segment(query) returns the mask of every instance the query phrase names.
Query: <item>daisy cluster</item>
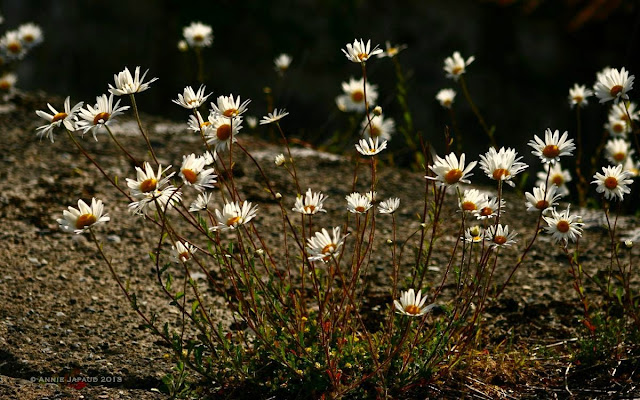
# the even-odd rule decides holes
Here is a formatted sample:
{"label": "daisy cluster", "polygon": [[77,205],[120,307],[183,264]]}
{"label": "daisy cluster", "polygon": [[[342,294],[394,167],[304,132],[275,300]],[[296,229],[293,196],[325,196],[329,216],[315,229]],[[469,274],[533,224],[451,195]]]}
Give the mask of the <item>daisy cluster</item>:
{"label": "daisy cluster", "polygon": [[13,30],[6,31],[4,35],[0,37],[0,94],[11,92],[17,81],[17,75],[12,72],[16,63],[23,59],[32,49],[42,43],[44,38],[41,28],[37,25],[33,23],[26,23]]}

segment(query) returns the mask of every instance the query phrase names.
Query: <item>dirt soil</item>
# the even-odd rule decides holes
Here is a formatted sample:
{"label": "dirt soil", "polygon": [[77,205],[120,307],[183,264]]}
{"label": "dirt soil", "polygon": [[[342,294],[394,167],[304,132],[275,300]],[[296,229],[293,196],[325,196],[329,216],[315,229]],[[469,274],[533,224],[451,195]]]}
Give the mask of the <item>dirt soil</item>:
{"label": "dirt soil", "polygon": [[[0,118],[0,394],[0,399],[164,399],[169,397],[154,390],[162,387],[161,378],[172,369],[169,349],[142,327],[143,323],[125,299],[88,236],[63,233],[56,222],[66,207],[95,196],[103,200],[112,220],[98,229],[99,235],[119,274],[137,291],[141,308],[178,318],[158,289],[150,257],[157,234],[151,224],[128,214],[126,199],[108,184],[62,133],[58,133],[54,144],[36,139],[35,130],[41,123],[34,110],[46,108],[47,101],[59,107],[64,99],[38,94],[20,94],[2,107]],[[576,294],[572,291],[567,260],[545,235],[541,235],[504,294],[486,311],[484,330],[487,336],[486,350],[478,354],[477,365],[448,382],[432,386],[431,398],[639,398],[637,363],[630,361],[583,370],[568,358],[570,347],[584,330],[580,323],[582,313]],[[328,227],[342,220],[345,194],[350,194],[354,163],[348,158],[298,147],[294,149],[303,190],[309,187],[331,196],[324,206],[331,211],[317,220]],[[382,166],[379,170],[378,200],[398,195],[402,202],[398,214],[399,238],[419,229],[418,213],[422,211],[424,174]],[[180,164],[183,154],[202,153],[199,138],[190,132],[183,123],[142,116],[162,164]],[[261,186],[259,173],[244,157],[238,156],[236,174],[241,193],[259,205],[257,228],[279,226],[279,208]],[[536,216],[526,213],[522,196],[508,189],[505,221],[518,231],[518,244],[506,250],[495,280],[501,283],[535,229]],[[240,142],[255,154],[286,201],[292,205],[296,196],[285,172],[273,164],[274,155],[285,151],[280,144],[267,143],[245,126]],[[601,213],[583,210],[588,227],[583,242],[585,268],[594,275],[607,262],[606,233],[600,226]],[[135,176],[133,166],[103,134],[96,143],[89,135],[82,142],[111,175],[121,179]],[[367,294],[368,304],[373,307],[389,303],[388,258],[376,257]],[[134,121],[123,119],[114,132],[136,157],[143,158],[145,151]],[[455,242],[456,201],[449,195],[439,247],[446,250]],[[430,265],[427,286],[437,284],[449,257],[446,251],[437,252]],[[509,342],[525,366],[517,370],[513,358],[492,357],[492,350]],[[618,221],[623,236],[637,237],[638,219],[626,216]],[[390,233],[390,226],[380,216],[376,243],[382,248]],[[362,168],[357,189],[364,191],[368,178],[367,168]],[[226,306],[220,299],[209,298],[224,314]],[[61,381],[65,377],[74,381],[72,385]],[[277,233],[269,239],[277,244]]]}

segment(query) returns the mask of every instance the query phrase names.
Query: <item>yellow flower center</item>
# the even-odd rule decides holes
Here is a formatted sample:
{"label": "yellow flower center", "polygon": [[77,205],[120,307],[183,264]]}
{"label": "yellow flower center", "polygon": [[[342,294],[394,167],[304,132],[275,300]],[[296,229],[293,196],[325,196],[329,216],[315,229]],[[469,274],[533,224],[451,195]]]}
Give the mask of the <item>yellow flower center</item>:
{"label": "yellow flower center", "polygon": [[77,219],[75,225],[76,229],[83,229],[86,227],[90,226],[96,222],[97,218],[92,214],[81,214]]}
{"label": "yellow flower center", "polygon": [[496,235],[493,240],[495,244],[501,245],[507,242],[507,237],[500,235]]}
{"label": "yellow flower center", "polygon": [[146,193],[150,192],[156,189],[157,185],[157,180],[153,178],[149,178],[140,183],[140,188],[141,192]]}
{"label": "yellow flower center", "polygon": [[10,84],[7,80],[1,80],[0,83],[0,90],[6,91],[10,89],[11,85]]}
{"label": "yellow flower center", "polygon": [[623,89],[623,86],[619,85],[614,85],[610,90],[610,95],[613,97],[617,97],[617,95],[621,93]]}
{"label": "yellow flower center", "polygon": [[30,43],[34,41],[35,39],[35,37],[31,34],[27,34],[23,36],[23,40],[26,42]]}
{"label": "yellow flower center", "polygon": [[545,200],[541,200],[537,202],[535,206],[536,208],[541,210],[545,209],[549,207],[549,202]]}
{"label": "yellow flower center", "polygon": [[507,169],[501,168],[499,168],[494,170],[492,175],[494,180],[500,180],[504,177],[508,177],[510,174],[510,173]]}
{"label": "yellow flower center", "polygon": [[618,182],[616,178],[614,177],[607,177],[604,182],[605,187],[611,190],[615,189],[618,185]]}
{"label": "yellow flower center", "polygon": [[455,66],[454,68],[453,66],[451,73],[454,75],[458,75],[463,71],[463,67],[459,66]]}
{"label": "yellow flower center", "polygon": [[564,233],[568,232],[570,229],[570,225],[568,221],[564,220],[560,220],[557,224],[556,227],[559,232]]}
{"label": "yellow flower center", "polygon": [[58,112],[60,113],[55,114],[52,119],[51,122],[52,123],[56,122],[60,120],[64,120],[68,115],[69,114],[62,112]]}
{"label": "yellow flower center", "polygon": [[240,223],[242,219],[242,217],[240,216],[236,216],[228,219],[226,223],[227,226],[234,226]]}
{"label": "yellow flower center", "polygon": [[470,201],[466,201],[462,203],[462,209],[465,211],[473,211],[477,209],[477,207],[475,203]]}
{"label": "yellow flower center", "polygon": [[351,93],[351,97],[353,101],[354,102],[358,103],[362,102],[364,98],[364,94],[363,92],[359,90],[356,90]]}
{"label": "yellow flower center", "polygon": [[451,185],[456,183],[461,179],[463,175],[463,171],[459,169],[451,169],[445,174],[444,179],[446,183]]}
{"label": "yellow flower center", "polygon": [[18,42],[12,42],[7,45],[7,51],[8,49],[9,53],[13,53],[16,54],[20,52],[22,48],[21,44]]}
{"label": "yellow flower center", "polygon": [[204,40],[204,36],[200,34],[197,34],[193,36],[193,41],[196,42],[200,42]]}
{"label": "yellow flower center", "polygon": [[100,112],[95,116],[93,121],[93,125],[96,125],[102,122],[103,123],[109,120],[110,116],[110,114],[106,112]]}
{"label": "yellow flower center", "polygon": [[313,205],[306,205],[308,206],[304,206],[304,208],[305,212],[309,213],[313,213],[316,209],[317,208]]}
{"label": "yellow flower center", "polygon": [[207,121],[204,122],[200,124],[200,128],[204,128],[210,126],[211,124],[211,122]]}
{"label": "yellow flower center", "polygon": [[548,145],[542,150],[542,154],[547,158],[553,158],[557,157],[560,153],[559,149],[557,145]]}
{"label": "yellow flower center", "polygon": [[452,100],[448,99],[444,100],[443,99],[442,104],[443,106],[448,108],[449,107],[451,106],[452,102]]}
{"label": "yellow flower center", "polygon": [[576,104],[580,104],[584,101],[584,97],[582,96],[574,96],[574,98],[573,99]]}
{"label": "yellow flower center", "polygon": [[626,125],[622,123],[618,122],[619,123],[615,123],[612,127],[613,131],[617,133],[621,133],[624,132]]}
{"label": "yellow flower center", "polygon": [[232,117],[238,114],[238,110],[234,108],[232,108],[224,111],[223,114],[224,116],[230,118],[228,117]]}
{"label": "yellow flower center", "polygon": [[197,180],[197,178],[198,174],[192,170],[190,169],[182,169],[182,171],[181,171],[186,181],[192,184],[194,184]]}
{"label": "yellow flower center", "polygon": [[334,252],[336,247],[333,243],[330,243],[323,247],[323,248],[321,252],[324,254],[330,254]]}
{"label": "yellow flower center", "polygon": [[355,211],[356,211],[360,213],[366,212],[365,211],[365,207],[361,206],[357,206],[356,208],[355,206]]}
{"label": "yellow flower center", "polygon": [[360,61],[366,61],[368,58],[368,54],[366,53],[359,53],[357,56]]}
{"label": "yellow flower center", "polygon": [[217,128],[216,133],[217,138],[222,141],[224,141],[228,140],[231,135],[231,131],[232,129],[230,125],[226,124],[224,124]]}
{"label": "yellow flower center", "polygon": [[559,187],[563,185],[564,183],[564,179],[562,175],[555,175],[551,177],[551,182],[557,186]]}
{"label": "yellow flower center", "polygon": [[488,217],[489,216],[493,214],[493,209],[490,207],[485,207],[481,209],[480,214],[482,216]]}
{"label": "yellow flower center", "polygon": [[626,159],[626,154],[623,152],[618,152],[612,155],[613,159],[619,162],[624,161],[625,157]]}
{"label": "yellow flower center", "polygon": [[418,306],[411,304],[406,306],[405,305],[404,310],[405,312],[412,315],[416,315],[420,313],[420,309]]}
{"label": "yellow flower center", "polygon": [[379,136],[381,134],[381,130],[376,126],[371,125],[369,131],[370,136],[374,138]]}

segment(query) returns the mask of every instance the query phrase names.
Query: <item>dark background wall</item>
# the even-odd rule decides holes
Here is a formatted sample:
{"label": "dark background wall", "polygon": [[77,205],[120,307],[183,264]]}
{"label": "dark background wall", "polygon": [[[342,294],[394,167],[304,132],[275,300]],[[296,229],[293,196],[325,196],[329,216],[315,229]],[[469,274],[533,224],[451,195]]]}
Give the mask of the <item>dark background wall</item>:
{"label": "dark background wall", "polygon": [[[458,49],[464,56],[475,55],[477,59],[469,68],[467,77],[472,94],[489,123],[497,125],[498,144],[520,146],[534,134],[541,134],[546,127],[572,131],[576,123],[567,103],[568,89],[576,82],[592,85],[597,71],[606,66],[625,67],[638,74],[638,8],[635,1],[610,1],[606,10],[598,11],[576,28],[575,20],[594,1],[566,0],[531,1],[429,0],[386,1],[341,0],[263,1],[92,0],[0,0],[0,12],[6,17],[0,31],[17,27],[20,23],[32,21],[42,25],[46,41],[29,55],[19,69],[19,87],[25,90],[40,89],[77,100],[92,101],[124,66],[150,68],[149,76],[160,78],[147,93],[138,96],[142,111],[185,120],[185,112],[170,102],[185,85],[195,85],[195,60],[192,54],[180,53],[176,47],[184,26],[195,20],[212,25],[215,37],[213,46],[205,50],[206,84],[216,95],[232,93],[253,99],[250,114],[263,115],[266,107],[262,90],[264,86],[276,87],[276,107],[285,107],[292,113],[285,123],[291,133],[317,143],[344,124],[346,119],[335,107],[334,98],[340,91],[340,82],[360,75],[359,67],[345,59],[340,50],[348,42],[361,37],[383,45],[385,40],[410,46],[399,56],[410,82],[410,103],[418,128],[434,142],[439,143],[447,116],[433,98],[441,87],[457,87],[442,72],[443,59]],[[375,60],[369,64],[370,82],[380,85],[380,102],[388,115],[398,112],[393,93],[395,81],[390,60]],[[471,138],[464,144],[483,146],[469,152],[475,157],[487,144],[474,118],[459,93],[457,108],[463,130]],[[584,126],[599,137],[607,111],[591,102]],[[291,73],[279,84],[272,63],[274,57],[284,51],[294,57]]]}

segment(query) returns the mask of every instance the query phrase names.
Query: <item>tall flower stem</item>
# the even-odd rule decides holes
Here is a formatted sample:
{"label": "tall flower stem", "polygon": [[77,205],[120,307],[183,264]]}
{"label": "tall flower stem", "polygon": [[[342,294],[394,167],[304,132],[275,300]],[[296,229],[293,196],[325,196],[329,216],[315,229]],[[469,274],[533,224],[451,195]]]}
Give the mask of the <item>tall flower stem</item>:
{"label": "tall flower stem", "polygon": [[111,130],[108,125],[104,125],[110,137],[121,151],[131,160],[134,165],[138,166],[140,165],[138,161],[125,149],[113,134]]}
{"label": "tall flower stem", "polygon": [[148,136],[144,129],[143,129],[136,102],[133,92],[130,96],[132,106],[138,127],[146,143],[152,157],[157,166],[159,163],[153,149]]}
{"label": "tall flower stem", "polygon": [[466,99],[473,112],[477,118],[481,126],[487,135],[490,141],[492,146],[497,148],[497,146],[493,132],[493,130],[489,128],[479,110],[473,101],[471,97],[465,81],[464,76],[460,76],[459,80],[461,88]]}
{"label": "tall flower stem", "polygon": [[578,183],[576,186],[578,194],[579,203],[580,207],[584,207],[586,203],[586,188],[589,186],[582,172],[581,167],[581,163],[583,151],[582,135],[581,130],[581,118],[580,113],[581,107],[579,103],[576,107],[576,127],[577,131],[576,138],[577,145],[576,154],[576,174],[578,179]]}

